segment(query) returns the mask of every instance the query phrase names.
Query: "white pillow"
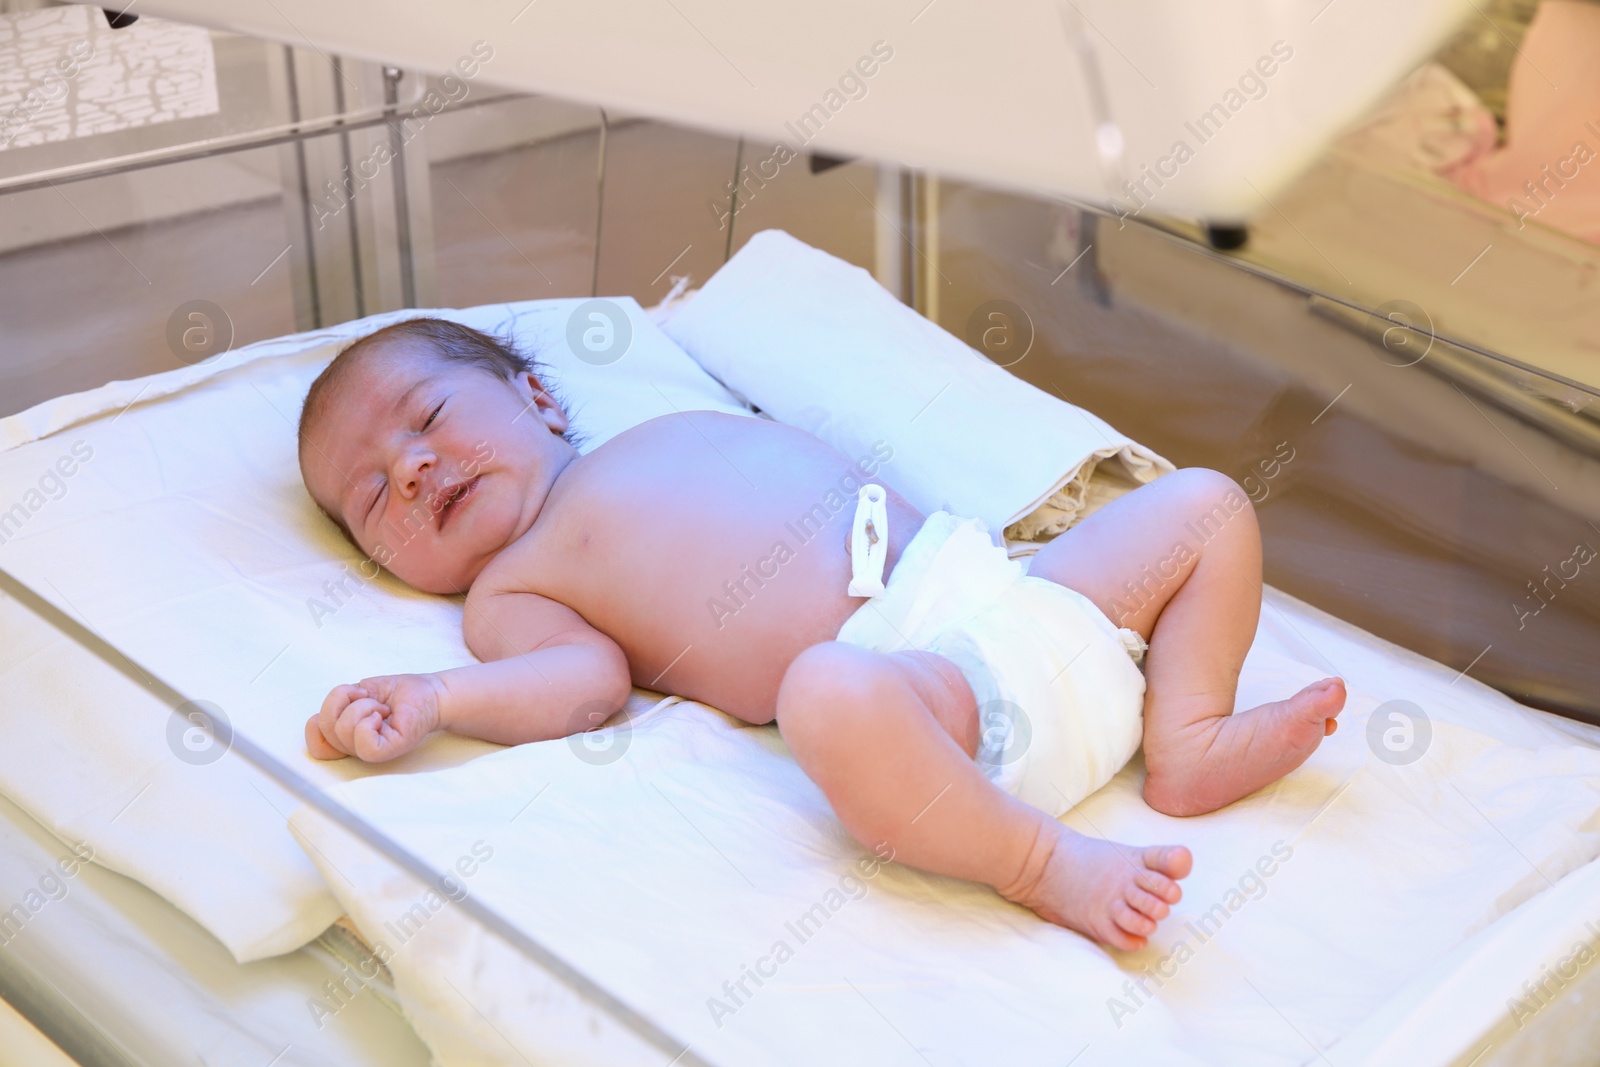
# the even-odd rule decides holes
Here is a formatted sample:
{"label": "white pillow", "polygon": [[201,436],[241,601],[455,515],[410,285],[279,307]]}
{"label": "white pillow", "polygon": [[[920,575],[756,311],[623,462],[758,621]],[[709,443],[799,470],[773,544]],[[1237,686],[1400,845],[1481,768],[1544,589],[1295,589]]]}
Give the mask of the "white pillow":
{"label": "white pillow", "polygon": [[[304,755],[303,724],[332,685],[377,673],[438,670],[474,661],[460,637],[461,600],[418,593],[384,573],[364,578],[362,559],[312,505],[298,475],[294,430],[307,385],[345,343],[384,324],[421,315],[448,317],[488,331],[508,331],[546,367],[592,449],[626,427],[677,410],[749,411],[660,332],[630,298],[612,301],[610,319],[591,319],[584,300],[566,299],[455,310],[398,312],[252,345],[202,364],[47,401],[0,424],[0,565],[195,700],[213,701],[246,734],[312,781],[325,785],[375,772],[353,760],[319,764]],[[64,839],[89,841],[99,861],[150,886],[206,926],[242,961],[287,951],[318,935],[341,910],[284,824],[299,803],[232,754],[210,765],[183,762],[182,730],[168,743],[173,718],[162,705],[7,597],[0,600],[0,669],[6,697],[0,701],[0,789]],[[446,736],[378,773],[452,766],[495,746]],[[582,348],[584,330],[598,347],[632,333],[619,359]],[[569,324],[574,326],[582,359],[567,344]]]}
{"label": "white pillow", "polygon": [[1174,469],[1171,463],[1090,413],[1025,382],[896,299],[863,270],[777,230],[759,232],[662,326],[668,335],[714,376],[778,421],[808,430],[849,457],[883,465],[883,477],[924,513],[941,508],[983,519],[991,530],[1022,540],[1055,535],[1093,507],[1091,480],[1102,463],[1116,469],[1115,488],[1125,490]]}

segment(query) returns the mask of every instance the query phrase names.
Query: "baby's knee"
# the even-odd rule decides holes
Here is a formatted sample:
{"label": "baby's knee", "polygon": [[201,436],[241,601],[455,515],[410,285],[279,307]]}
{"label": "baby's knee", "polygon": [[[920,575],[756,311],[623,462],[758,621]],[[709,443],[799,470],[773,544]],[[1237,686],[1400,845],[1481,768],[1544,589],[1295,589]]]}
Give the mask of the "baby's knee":
{"label": "baby's knee", "polygon": [[1240,534],[1254,535],[1257,529],[1254,507],[1247,492],[1235,479],[1219,471],[1198,467],[1180,469],[1158,480],[1162,482],[1173,481],[1170,489],[1184,513],[1187,527],[1207,542],[1227,530]]}
{"label": "baby's knee", "polygon": [[1203,467],[1186,467],[1177,470],[1161,478],[1159,482],[1168,484],[1175,491],[1180,491],[1186,499],[1198,504],[1216,503],[1234,495],[1246,506],[1250,506],[1250,498],[1242,486],[1232,477],[1215,469]]}
{"label": "baby's knee", "polygon": [[777,716],[782,735],[817,729],[827,733],[840,718],[857,717],[882,702],[886,666],[881,655],[852,645],[834,641],[811,646],[800,653],[787,669],[779,687]]}

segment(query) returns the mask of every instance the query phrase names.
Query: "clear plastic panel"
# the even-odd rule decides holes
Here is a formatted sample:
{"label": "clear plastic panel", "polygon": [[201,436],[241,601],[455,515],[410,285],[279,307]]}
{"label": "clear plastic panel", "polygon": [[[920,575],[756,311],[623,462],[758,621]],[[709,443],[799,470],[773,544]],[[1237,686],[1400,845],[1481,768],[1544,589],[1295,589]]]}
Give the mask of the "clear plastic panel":
{"label": "clear plastic panel", "polygon": [[[222,350],[296,330],[295,299],[286,254],[290,219],[282,193],[279,149],[266,148],[0,196],[0,292],[0,331],[7,340],[7,357],[0,373],[0,415],[20,411],[50,397],[94,387],[105,382],[176,369]],[[173,347],[167,337],[169,320],[194,301],[205,301],[223,312],[207,311],[211,337],[190,336],[196,348]]]}
{"label": "clear plastic panel", "polygon": [[988,301],[1008,300],[1033,342],[1012,372],[1088,408],[1182,466],[1210,466],[1234,476],[1251,493],[1263,526],[1267,580],[1318,607],[1539,706],[1600,722],[1600,583],[1586,580],[1589,546],[1600,546],[1600,466],[1590,390],[1534,371],[1538,350],[1509,352],[1512,362],[1455,345],[1429,332],[1425,315],[1401,305],[1363,307],[1340,292],[1317,293],[1301,280],[1244,270],[1200,244],[1143,223],[949,183],[941,191],[942,326],[972,337],[971,315]]}
{"label": "clear plastic panel", "polygon": [[544,99],[517,97],[468,110],[441,114],[427,130],[436,294],[428,303],[449,307],[468,307],[497,301],[590,295],[594,276],[599,197],[598,179],[603,133],[599,109]]}

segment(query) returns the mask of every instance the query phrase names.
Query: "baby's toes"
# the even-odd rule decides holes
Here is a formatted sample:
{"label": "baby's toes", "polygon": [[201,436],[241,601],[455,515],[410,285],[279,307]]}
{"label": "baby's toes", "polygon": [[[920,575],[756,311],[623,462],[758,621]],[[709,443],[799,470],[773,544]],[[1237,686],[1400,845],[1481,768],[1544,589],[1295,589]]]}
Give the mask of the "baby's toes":
{"label": "baby's toes", "polygon": [[1157,924],[1155,920],[1137,910],[1126,901],[1119,901],[1113,908],[1113,920],[1120,929],[1130,935],[1142,938],[1146,937],[1155,931]]}
{"label": "baby's toes", "polygon": [[1175,881],[1160,873],[1146,868],[1139,870],[1135,877],[1135,882],[1137,886],[1169,904],[1175,904],[1182,899],[1182,889]]}
{"label": "baby's toes", "polygon": [[1144,866],[1152,871],[1165,875],[1174,880],[1186,877],[1192,869],[1192,855],[1185,846],[1152,846],[1143,849],[1141,858]]}
{"label": "baby's toes", "polygon": [[1145,948],[1148,943],[1147,938],[1124,929],[1115,918],[1104,920],[1102,927],[1093,933],[1093,939],[1102,944],[1121,951],[1134,952]]}
{"label": "baby's toes", "polygon": [[1117,928],[1118,938],[1107,942],[1122,951],[1135,952],[1143,950],[1149,943],[1147,938],[1128,934]]}
{"label": "baby's toes", "polygon": [[1167,903],[1154,895],[1135,886],[1129,886],[1125,900],[1138,912],[1157,922],[1167,917],[1171,910]]}
{"label": "baby's toes", "polygon": [[1298,693],[1294,699],[1296,708],[1311,719],[1325,720],[1338,715],[1342,710],[1346,700],[1346,689],[1343,680],[1335,677],[1325,679],[1307,686]]}

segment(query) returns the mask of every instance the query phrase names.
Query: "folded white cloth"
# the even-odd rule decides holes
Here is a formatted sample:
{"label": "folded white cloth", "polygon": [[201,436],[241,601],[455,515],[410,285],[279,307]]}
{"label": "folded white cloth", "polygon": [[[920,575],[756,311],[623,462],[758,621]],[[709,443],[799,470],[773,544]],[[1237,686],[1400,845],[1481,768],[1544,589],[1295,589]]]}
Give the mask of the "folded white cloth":
{"label": "folded white cloth", "polygon": [[925,514],[941,508],[977,518],[1011,538],[1037,538],[1057,534],[1079,517],[1091,475],[1099,464],[1116,456],[1137,484],[1174,469],[1163,457],[1123,435],[1097,416],[1025,383],[894,298],[862,270],[774,229],[758,233],[691,298],[667,318],[662,329],[718,380],[779,421],[806,429],[853,459],[893,451],[882,476]]}

